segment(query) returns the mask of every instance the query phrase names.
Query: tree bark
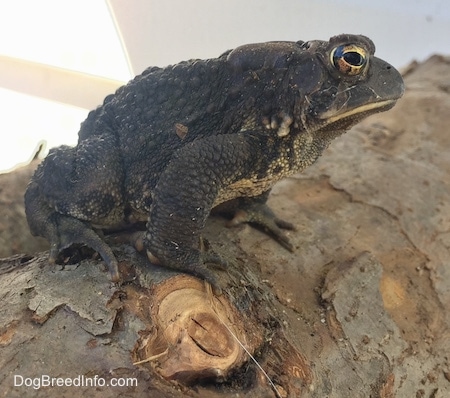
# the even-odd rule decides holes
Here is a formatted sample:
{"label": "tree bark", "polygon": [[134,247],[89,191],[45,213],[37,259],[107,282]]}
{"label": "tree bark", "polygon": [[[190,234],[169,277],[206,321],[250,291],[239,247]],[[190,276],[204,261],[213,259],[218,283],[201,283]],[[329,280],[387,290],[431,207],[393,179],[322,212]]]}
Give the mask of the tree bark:
{"label": "tree bark", "polygon": [[[228,271],[216,271],[224,292],[216,296],[206,284],[193,277],[148,264],[145,258],[125,244],[112,243],[124,282],[120,285],[110,284],[104,264],[95,254],[68,260],[65,266],[47,264],[47,253],[13,255],[0,261],[0,396],[28,396],[43,397],[81,395],[96,397],[138,396],[167,397],[349,397],[445,397],[450,395],[450,314],[450,243],[449,226],[450,170],[448,125],[450,121],[450,59],[436,56],[421,64],[413,64],[405,71],[406,95],[392,111],[371,117],[335,142],[317,164],[301,175],[283,181],[274,188],[269,204],[279,216],[294,223],[298,230],[289,233],[296,250],[292,254],[249,225],[226,229],[224,218],[210,217],[204,236],[220,255],[232,260]],[[136,386],[41,386],[37,388],[14,385],[28,379],[42,381],[43,375],[76,381],[120,378],[138,381]],[[23,241],[19,246],[23,253],[34,253]]]}

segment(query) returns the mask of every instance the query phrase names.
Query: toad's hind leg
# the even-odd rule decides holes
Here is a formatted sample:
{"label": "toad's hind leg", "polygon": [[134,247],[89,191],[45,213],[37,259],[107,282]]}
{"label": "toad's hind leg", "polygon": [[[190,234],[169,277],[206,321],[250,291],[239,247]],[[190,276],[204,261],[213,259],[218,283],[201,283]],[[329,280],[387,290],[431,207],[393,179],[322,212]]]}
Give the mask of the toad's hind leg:
{"label": "toad's hind leg", "polygon": [[[80,243],[85,244],[98,252],[106,263],[113,282],[118,282],[120,278],[118,270],[118,263],[111,249],[91,227],[86,223],[75,218],[61,214],[53,210],[43,201],[41,197],[34,197],[27,207],[27,216],[31,231],[35,235],[42,236],[48,239],[50,243],[50,249],[49,262],[54,264],[60,251],[76,243]],[[27,191],[26,198],[35,192],[36,188],[32,183]]]}
{"label": "toad's hind leg", "polygon": [[113,281],[119,281],[117,261],[111,249],[91,227],[91,223],[98,224],[112,225],[121,221],[123,204],[122,184],[123,179],[119,157],[114,148],[113,144],[99,137],[83,141],[74,148],[65,146],[52,150],[47,157],[38,168],[29,185],[25,197],[25,207],[28,222],[32,233],[47,238],[50,243],[50,261],[54,261],[60,251],[74,243],[80,243],[85,244],[99,252],[109,269]]}

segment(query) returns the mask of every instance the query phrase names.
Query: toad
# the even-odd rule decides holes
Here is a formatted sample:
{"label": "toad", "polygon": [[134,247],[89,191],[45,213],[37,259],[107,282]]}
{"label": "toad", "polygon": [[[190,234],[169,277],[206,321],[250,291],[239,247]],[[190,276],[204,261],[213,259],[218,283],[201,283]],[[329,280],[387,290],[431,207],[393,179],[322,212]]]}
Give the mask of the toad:
{"label": "toad", "polygon": [[80,127],[78,144],[74,147],[64,146],[52,149],[33,176],[25,195],[26,214],[32,234],[46,237],[51,245],[49,260],[54,262],[60,251],[75,243],[82,243],[98,251],[107,265],[113,282],[120,279],[117,261],[109,245],[102,238],[99,230],[124,227],[137,222],[147,221],[141,243],[151,261],[191,274],[215,283],[216,278],[208,263],[226,264],[213,250],[202,250],[201,234],[210,211],[219,205],[231,203],[236,210],[232,223],[247,222],[260,225],[288,249],[293,249],[283,229],[292,229],[291,224],[278,218],[266,204],[270,190],[277,181],[303,170],[317,159],[332,140],[369,115],[391,109],[404,92],[403,78],[393,66],[374,56],[375,46],[369,38],[358,35],[342,34],[325,41],[270,42],[244,45],[212,59],[187,61],[163,68],[151,67],[106,98],[101,106],[91,112]]}

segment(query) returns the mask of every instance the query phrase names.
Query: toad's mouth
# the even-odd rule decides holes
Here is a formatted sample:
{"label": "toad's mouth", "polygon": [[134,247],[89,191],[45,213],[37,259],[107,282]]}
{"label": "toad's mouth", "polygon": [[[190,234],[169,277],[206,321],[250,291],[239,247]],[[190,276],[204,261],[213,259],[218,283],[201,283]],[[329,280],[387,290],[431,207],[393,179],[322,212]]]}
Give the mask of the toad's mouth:
{"label": "toad's mouth", "polygon": [[396,103],[398,99],[391,99],[367,104],[350,109],[342,109],[342,111],[337,111],[333,109],[329,110],[321,115],[319,119],[325,120],[326,124],[332,124],[343,120],[350,119],[358,119],[369,112],[373,113],[385,111],[393,107]]}

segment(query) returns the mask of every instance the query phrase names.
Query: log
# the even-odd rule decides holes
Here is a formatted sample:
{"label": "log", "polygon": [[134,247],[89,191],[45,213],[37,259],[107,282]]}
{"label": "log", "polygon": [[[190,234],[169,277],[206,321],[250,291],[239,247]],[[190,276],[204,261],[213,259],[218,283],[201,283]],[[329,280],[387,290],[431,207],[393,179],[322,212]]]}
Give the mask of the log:
{"label": "log", "polygon": [[[47,253],[36,256],[18,255],[1,260],[0,267],[2,303],[0,342],[5,359],[10,359],[4,365],[1,385],[7,395],[24,393],[23,387],[14,388],[11,374],[33,378],[48,374],[54,377],[76,377],[80,375],[106,375],[109,369],[115,369],[108,377],[135,377],[139,369],[151,375],[154,380],[149,384],[166,394],[171,388],[161,380],[173,380],[186,386],[202,381],[218,383],[225,383],[239,372],[239,380],[234,383],[234,389],[246,388],[255,383],[256,365],[249,363],[249,354],[257,356],[256,350],[263,350],[270,342],[273,332],[269,336],[260,321],[269,322],[271,314],[259,306],[267,304],[263,293],[256,291],[247,280],[236,281],[228,293],[216,296],[209,285],[193,277],[148,264],[147,260],[138,253],[130,254],[131,248],[115,247],[119,259],[121,275],[127,277],[121,287],[110,283],[103,262],[98,259],[86,259],[76,264],[48,265]],[[311,376],[306,362],[298,352],[295,358],[304,361],[296,364],[299,381]],[[70,387],[57,389],[58,394],[70,393]],[[262,390],[269,390],[278,386],[269,386],[264,380]],[[280,326],[272,326],[272,330],[278,330]],[[294,352],[285,352],[287,358]],[[17,343],[21,354],[17,355]],[[44,392],[51,395],[52,389]],[[284,350],[290,345],[286,342]]]}
{"label": "log", "polygon": [[[219,216],[209,217],[204,236],[212,248],[231,261],[228,271],[216,270],[224,293],[218,295],[196,278],[152,265],[129,245],[108,237],[117,256],[123,284],[110,284],[104,262],[90,250],[69,250],[63,265],[49,265],[47,251],[37,253],[24,242],[21,252],[0,261],[0,396],[88,396],[217,397],[443,397],[450,396],[450,313],[449,225],[450,171],[448,125],[450,121],[450,58],[435,56],[423,63],[414,63],[404,72],[407,92],[392,111],[371,117],[334,143],[318,163],[302,174],[278,183],[268,202],[279,216],[296,224],[297,231],[288,232],[296,249],[292,254],[262,233],[247,225],[226,229],[227,220]],[[95,384],[81,386],[43,386],[45,376]],[[98,382],[118,380],[128,385],[115,387]]]}
{"label": "log", "polygon": [[241,366],[248,359],[244,348],[252,352],[262,343],[262,332],[254,320],[245,324],[237,309],[224,295],[214,296],[211,286],[190,276],[177,274],[157,283],[153,282],[146,302],[149,307],[150,317],[153,321],[147,333],[141,333],[141,337],[133,354],[136,364],[148,363],[154,365],[153,358],[158,358],[157,364],[159,373],[166,379],[179,381],[188,384],[207,378],[225,379],[230,371]]}

